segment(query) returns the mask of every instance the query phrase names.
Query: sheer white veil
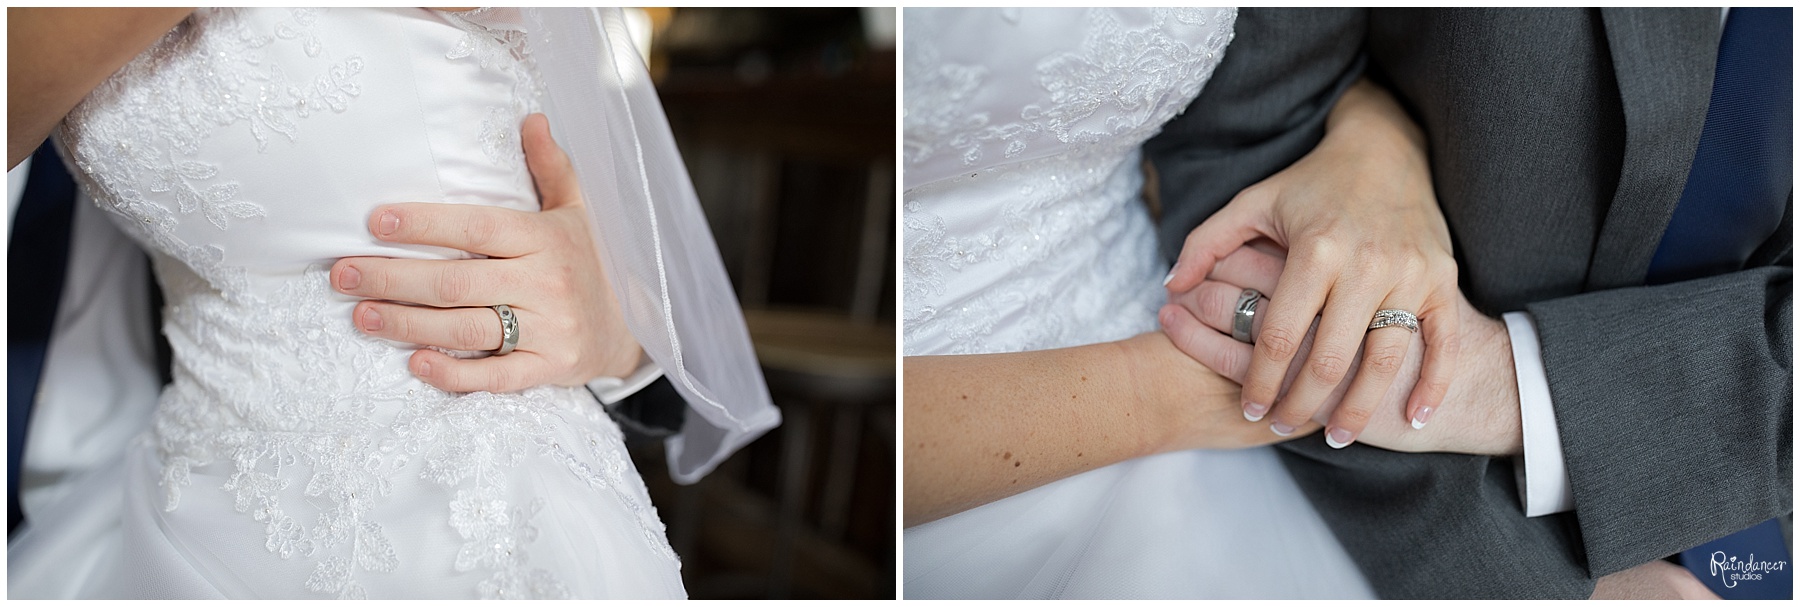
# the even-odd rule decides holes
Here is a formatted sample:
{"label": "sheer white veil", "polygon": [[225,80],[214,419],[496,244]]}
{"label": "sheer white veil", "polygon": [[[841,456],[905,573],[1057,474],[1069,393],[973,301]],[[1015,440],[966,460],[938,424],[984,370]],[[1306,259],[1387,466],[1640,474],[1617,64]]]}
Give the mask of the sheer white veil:
{"label": "sheer white veil", "polygon": [[541,102],[555,138],[572,160],[590,211],[592,230],[630,330],[688,404],[683,430],[666,442],[671,474],[678,483],[694,483],[737,449],[780,423],[780,414],[771,401],[749,339],[741,311],[648,74],[626,30],[624,17],[617,8],[529,8],[519,10],[529,55],[535,60],[544,89]]}

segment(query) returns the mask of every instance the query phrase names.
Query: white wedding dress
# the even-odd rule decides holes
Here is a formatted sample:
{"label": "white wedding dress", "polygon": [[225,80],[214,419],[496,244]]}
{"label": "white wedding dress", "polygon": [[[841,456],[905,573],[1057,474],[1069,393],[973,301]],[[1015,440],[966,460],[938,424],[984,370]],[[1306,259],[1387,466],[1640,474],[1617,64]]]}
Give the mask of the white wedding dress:
{"label": "white wedding dress", "polygon": [[[94,91],[64,120],[59,142],[85,192],[151,254],[167,302],[163,330],[174,350],[174,382],[164,390],[150,430],[126,447],[123,462],[75,479],[9,543],[9,597],[444,598],[683,597],[680,566],[615,425],[586,389],[545,386],[511,394],[445,393],[414,378],[406,368],[410,346],[365,336],[350,323],[354,299],[330,289],[327,269],[341,257],[462,258],[460,251],[380,243],[365,226],[379,204],[410,201],[464,203],[536,211],[539,203],[517,139],[523,117],[539,108],[542,86],[517,14],[486,12],[465,15],[417,9],[201,9]],[[764,391],[754,417],[737,412],[748,434],[695,423],[709,431],[677,466],[691,481],[733,448],[775,423]],[[680,350],[659,360],[680,389],[701,391],[706,370],[680,371]],[[625,112],[621,97],[589,100],[592,113]],[[640,165],[650,143],[633,141]],[[637,119],[662,120],[639,106]]]}
{"label": "white wedding dress", "polygon": [[[1140,193],[1143,183],[1139,146],[1194,99],[1224,55],[1235,17],[1233,9],[908,9],[905,14],[904,338],[908,356],[1026,351],[1099,343],[1158,329],[1155,312],[1164,300],[1154,232]],[[905,598],[1373,598],[1372,590],[1269,448],[1171,453],[1114,464],[904,531]]]}

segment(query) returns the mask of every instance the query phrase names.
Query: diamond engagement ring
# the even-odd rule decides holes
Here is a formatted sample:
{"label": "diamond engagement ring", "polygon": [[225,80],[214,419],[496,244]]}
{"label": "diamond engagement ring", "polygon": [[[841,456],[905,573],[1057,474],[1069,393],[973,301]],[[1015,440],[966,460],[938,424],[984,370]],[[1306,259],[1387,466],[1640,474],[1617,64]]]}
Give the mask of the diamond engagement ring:
{"label": "diamond engagement ring", "polygon": [[1253,323],[1257,304],[1262,295],[1258,290],[1247,288],[1241,292],[1234,309],[1234,317],[1232,325],[1232,337],[1238,341],[1249,344],[1254,344],[1254,339],[1252,332]]}
{"label": "diamond engagement ring", "polygon": [[491,306],[498,314],[500,319],[502,332],[502,346],[493,352],[495,356],[505,355],[514,351],[518,343],[519,335],[519,330],[517,318],[509,306],[503,304]]}
{"label": "diamond engagement ring", "polygon": [[1373,330],[1391,326],[1403,327],[1415,333],[1419,330],[1418,319],[1413,313],[1398,309],[1381,309],[1376,314],[1367,329]]}

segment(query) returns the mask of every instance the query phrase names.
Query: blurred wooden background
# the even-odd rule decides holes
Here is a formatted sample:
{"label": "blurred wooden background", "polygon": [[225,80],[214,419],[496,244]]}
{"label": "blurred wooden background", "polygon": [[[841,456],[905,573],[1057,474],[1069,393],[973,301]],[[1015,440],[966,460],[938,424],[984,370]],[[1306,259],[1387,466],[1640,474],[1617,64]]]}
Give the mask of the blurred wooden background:
{"label": "blurred wooden background", "polygon": [[894,598],[897,538],[895,419],[895,141],[896,75],[893,8],[645,8],[652,33],[649,60],[662,102],[741,302],[774,399],[784,414],[784,425],[745,448],[697,485],[681,488],[668,481],[659,440],[634,440],[633,452],[683,565],[683,573],[691,598]]}

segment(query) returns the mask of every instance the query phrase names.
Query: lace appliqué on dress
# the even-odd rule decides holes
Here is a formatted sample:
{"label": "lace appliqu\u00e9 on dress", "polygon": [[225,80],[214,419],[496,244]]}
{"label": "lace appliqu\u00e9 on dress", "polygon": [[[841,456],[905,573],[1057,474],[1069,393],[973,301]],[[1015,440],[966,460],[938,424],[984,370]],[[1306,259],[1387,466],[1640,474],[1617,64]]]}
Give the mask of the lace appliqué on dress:
{"label": "lace appliqu\u00e9 on dress", "polygon": [[[909,345],[928,334],[944,349],[932,353],[970,353],[1042,349],[1117,338],[1154,327],[1158,265],[1148,219],[1137,196],[1142,184],[1136,149],[1192,101],[1215,69],[1231,39],[1235,10],[1154,8],[1143,27],[1126,28],[1112,9],[1088,9],[1082,14],[1084,34],[1077,48],[1035,61],[1036,95],[1025,95],[1016,119],[1001,123],[969,106],[984,83],[987,67],[946,62],[929,35],[908,39],[906,139],[909,164],[954,151],[970,171],[907,190],[902,223],[906,232],[904,330]],[[951,225],[936,205],[979,204],[995,208],[977,225]],[[983,268],[989,282],[950,294],[959,277]],[[1031,145],[1041,145],[1048,155],[1016,161]],[[990,339],[1002,322],[1010,327],[1004,340]],[[1112,309],[1103,316],[1086,312],[1096,307]],[[986,155],[1001,146],[1004,161]],[[1000,15],[1015,24],[1020,15]]]}
{"label": "lace appliqu\u00e9 on dress", "polygon": [[538,110],[542,87],[535,64],[527,50],[525,32],[507,27],[499,11],[517,10],[492,7],[485,7],[465,12],[440,12],[448,22],[463,30],[465,34],[445,56],[449,60],[474,59],[483,70],[493,70],[510,79],[514,86],[513,103],[507,106],[491,107],[482,122],[477,140],[488,159],[496,165],[520,170],[524,165],[523,149],[518,136],[524,117]]}
{"label": "lace appliqu\u00e9 on dress", "polygon": [[[235,494],[235,507],[264,525],[267,549],[283,558],[302,557],[317,561],[306,588],[342,598],[363,598],[360,574],[394,572],[401,559],[373,512],[395,483],[408,476],[456,490],[446,509],[451,527],[464,543],[448,565],[459,571],[491,571],[475,590],[484,598],[567,598],[568,590],[550,571],[529,565],[527,549],[538,533],[530,523],[542,500],[513,505],[504,499],[514,469],[529,457],[561,462],[577,477],[596,489],[610,490],[637,520],[647,543],[672,562],[676,560],[661,523],[633,475],[616,427],[595,422],[591,401],[577,389],[542,387],[515,394],[451,394],[417,384],[393,358],[406,354],[357,331],[328,307],[329,270],[317,266],[278,293],[285,305],[252,313],[222,299],[201,294],[171,305],[171,322],[197,331],[193,344],[183,340],[177,347],[186,362],[159,407],[156,426],[165,465],[163,480],[167,510],[175,511],[194,468],[222,463],[230,477],[220,489]],[[207,386],[253,386],[263,397],[244,399],[210,393],[183,375],[196,368],[209,371]],[[158,268],[174,293],[195,277],[176,268]],[[293,366],[233,367],[226,359],[292,361]],[[309,523],[291,510],[297,497],[299,509],[318,511]],[[320,378],[353,378],[334,383]]]}
{"label": "lace appliqu\u00e9 on dress", "polygon": [[272,36],[252,31],[236,9],[200,9],[102,84],[69,113],[60,127],[62,144],[76,167],[75,175],[100,205],[122,219],[125,230],[149,247],[167,251],[206,277],[217,288],[233,298],[245,292],[243,270],[222,265],[224,251],[216,245],[190,245],[174,234],[177,216],[198,213],[219,230],[228,229],[231,221],[265,216],[257,203],[236,199],[240,188],[235,182],[216,182],[218,167],[193,159],[203,142],[220,128],[245,123],[261,149],[266,149],[271,132],[295,141],[299,122],[320,108],[342,113],[360,90],[355,80],[363,67],[362,58],[353,55],[326,65],[311,80],[295,81],[275,62],[265,60],[266,49],[278,39],[300,41],[309,56],[319,55],[318,40],[305,29],[317,18],[316,11],[299,10]]}
{"label": "lace appliqu\u00e9 on dress", "polygon": [[[175,234],[181,221],[197,214],[222,231],[235,221],[265,216],[260,205],[237,199],[238,185],[221,179],[219,167],[197,160],[203,141],[241,123],[263,151],[274,134],[297,142],[300,121],[323,111],[344,112],[360,94],[361,57],[334,59],[313,30],[320,13],[297,9],[265,33],[253,30],[236,10],[203,8],[91,93],[62,124],[62,143],[90,194],[150,250],[168,301],[165,330],[175,351],[175,381],[165,389],[153,421],[165,510],[175,512],[196,477],[225,479],[213,486],[231,496],[233,507],[263,528],[264,548],[282,559],[308,559],[307,590],[343,598],[366,598],[365,576],[393,573],[408,558],[442,558],[445,569],[491,571],[471,589],[477,596],[566,598],[570,591],[546,569],[530,566],[526,550],[538,535],[532,519],[544,505],[541,499],[507,503],[516,469],[526,457],[558,462],[591,488],[608,489],[637,521],[653,551],[674,562],[660,522],[632,469],[618,432],[582,391],[544,387],[513,394],[449,394],[422,384],[405,371],[406,351],[356,331],[330,288],[327,269],[314,265],[264,299],[248,290],[245,269],[224,264],[224,249],[214,244],[190,245]],[[377,512],[397,484],[415,479],[443,486],[456,495],[442,510],[463,547],[456,555],[418,555],[398,550]],[[317,76],[295,81],[266,52],[278,44],[293,44],[320,63]],[[522,157],[516,138],[492,151]],[[509,131],[515,132],[529,102],[519,102]]]}

